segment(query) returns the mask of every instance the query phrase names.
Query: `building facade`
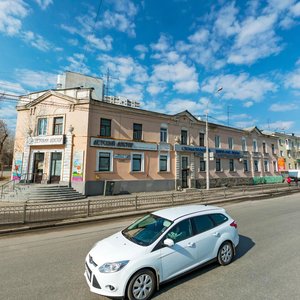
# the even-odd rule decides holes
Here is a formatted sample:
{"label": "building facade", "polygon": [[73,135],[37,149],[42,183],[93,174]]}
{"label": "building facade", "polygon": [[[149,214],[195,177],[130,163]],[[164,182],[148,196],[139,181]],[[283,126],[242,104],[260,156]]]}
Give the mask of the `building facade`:
{"label": "building facade", "polygon": [[136,192],[172,190],[186,188],[206,188],[206,172],[208,167],[211,187],[227,185],[252,184],[255,178],[277,177],[278,173],[277,159],[278,149],[277,137],[263,133],[256,127],[245,130],[209,123],[208,138],[209,160],[206,159],[206,136],[205,123],[186,111],[174,115],[170,115],[117,105],[93,99],[93,89],[85,88],[71,88],[38,92],[21,97],[17,109],[18,113],[14,154],[13,179],[18,180],[26,180],[38,183],[63,183],[70,184],[79,191],[87,195],[132,193]]}

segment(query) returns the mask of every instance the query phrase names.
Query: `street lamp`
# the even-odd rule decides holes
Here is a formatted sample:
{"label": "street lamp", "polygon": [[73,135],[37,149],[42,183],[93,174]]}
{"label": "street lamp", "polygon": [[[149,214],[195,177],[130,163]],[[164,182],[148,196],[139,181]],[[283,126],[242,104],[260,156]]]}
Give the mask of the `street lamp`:
{"label": "street lamp", "polygon": [[[206,190],[209,190],[210,188],[210,179],[209,175],[210,171],[209,164],[209,149],[208,140],[209,142],[208,135],[208,103],[207,101],[206,118],[206,134],[205,138],[206,146]],[[217,93],[221,91],[222,91],[223,87],[219,87],[216,92]]]}

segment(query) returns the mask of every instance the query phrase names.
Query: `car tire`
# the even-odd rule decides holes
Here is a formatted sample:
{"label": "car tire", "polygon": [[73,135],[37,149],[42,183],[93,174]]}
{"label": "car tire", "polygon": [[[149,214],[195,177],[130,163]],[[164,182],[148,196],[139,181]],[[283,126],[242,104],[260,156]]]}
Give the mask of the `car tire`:
{"label": "car tire", "polygon": [[130,279],[127,290],[127,296],[129,300],[145,300],[150,299],[154,292],[156,288],[156,279],[155,275],[151,270],[147,269],[143,269],[134,274],[132,278]]}
{"label": "car tire", "polygon": [[219,249],[217,258],[220,265],[225,266],[231,263],[233,259],[234,254],[234,250],[231,242],[227,241],[221,245]]}

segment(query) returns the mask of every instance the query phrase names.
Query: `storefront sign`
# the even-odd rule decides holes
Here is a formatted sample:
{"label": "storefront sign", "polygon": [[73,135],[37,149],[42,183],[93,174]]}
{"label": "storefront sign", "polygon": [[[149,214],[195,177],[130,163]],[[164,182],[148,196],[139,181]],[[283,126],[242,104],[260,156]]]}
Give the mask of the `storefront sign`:
{"label": "storefront sign", "polygon": [[243,156],[241,152],[239,151],[234,150],[220,149],[215,149],[216,157],[217,158],[241,158]]}
{"label": "storefront sign", "polygon": [[183,145],[175,144],[175,151],[181,151],[190,152],[203,153],[207,150],[206,149],[205,147],[199,147]]}
{"label": "storefront sign", "polygon": [[84,151],[75,151],[73,157],[72,175],[72,181],[75,182],[82,182],[83,180],[83,161]]}
{"label": "storefront sign", "polygon": [[22,167],[23,153],[17,153],[16,152],[13,166],[12,175],[12,180],[14,180],[16,181],[21,179],[22,169]]}
{"label": "storefront sign", "polygon": [[91,141],[91,146],[96,147],[116,148],[126,149],[137,150],[143,150],[156,151],[157,149],[157,144],[139,142],[135,142],[116,140],[97,138],[93,138],[92,136]]}
{"label": "storefront sign", "polygon": [[40,145],[60,145],[64,144],[64,135],[55,135],[51,136],[42,136],[28,137],[27,140],[27,145],[39,146]]}

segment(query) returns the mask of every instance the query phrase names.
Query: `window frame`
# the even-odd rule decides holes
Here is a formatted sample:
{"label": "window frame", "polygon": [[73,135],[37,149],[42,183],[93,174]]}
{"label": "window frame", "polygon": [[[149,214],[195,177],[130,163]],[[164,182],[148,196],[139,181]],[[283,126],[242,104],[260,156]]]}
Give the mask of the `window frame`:
{"label": "window frame", "polygon": [[199,132],[199,146],[201,147],[205,147],[205,133],[201,132]]}
{"label": "window frame", "polygon": [[229,171],[231,172],[235,172],[235,168],[234,159],[230,158],[232,159],[229,159]]}
{"label": "window frame", "polygon": [[[201,157],[199,161],[199,171],[202,172],[206,172],[206,160],[205,162],[204,158]],[[204,168],[201,167],[205,166],[204,167]]]}
{"label": "window frame", "polygon": [[[112,127],[111,126],[112,120],[110,119],[104,118],[100,118],[100,136],[103,137],[111,137],[111,131]],[[109,125],[107,124],[102,124],[107,121],[108,121],[109,121]],[[102,129],[104,130],[104,134],[102,134]]]}
{"label": "window frame", "polygon": [[[133,123],[133,140],[136,141],[142,141],[143,139],[143,124],[137,123]],[[140,128],[137,128],[138,127]]]}
{"label": "window frame", "polygon": [[247,139],[244,137],[242,137],[242,151],[247,151]]}
{"label": "window frame", "polygon": [[246,159],[244,159],[243,162],[244,172],[249,172],[249,161]]}
{"label": "window frame", "polygon": [[221,139],[219,135],[215,135],[215,148],[219,148],[217,149],[221,148]]}
{"label": "window frame", "polygon": [[222,167],[221,158],[216,158],[216,172],[222,172]]}
{"label": "window frame", "polygon": [[234,146],[234,141],[233,137],[228,137],[228,148],[231,150],[233,150]]}
{"label": "window frame", "polygon": [[[131,155],[131,172],[135,173],[144,172],[144,153],[142,152],[132,152]],[[134,156],[136,155],[140,155],[140,170],[133,170],[134,164],[134,159],[135,161]]]}
{"label": "window frame", "polygon": [[166,127],[161,126],[160,129],[160,142],[165,143],[169,142],[168,141],[168,128]]}
{"label": "window frame", "polygon": [[[53,135],[62,135],[64,131],[64,117],[62,116],[56,116],[58,117],[54,117],[53,120]],[[56,130],[56,128],[61,128],[61,132],[57,133],[55,132]],[[57,124],[56,121],[57,120],[59,119],[62,119],[62,122]]]}
{"label": "window frame", "polygon": [[[169,153],[159,153],[159,164],[158,168],[159,172],[170,172],[170,157]],[[161,167],[161,158],[162,156],[166,156],[166,170],[162,170]]]}
{"label": "window frame", "polygon": [[[181,129],[181,137],[180,139],[181,145],[188,145],[188,130],[185,129]],[[182,134],[185,133],[185,135]],[[185,139],[185,140],[183,139],[184,137]]]}
{"label": "window frame", "polygon": [[[48,118],[42,117],[40,118],[38,118],[37,125],[37,136],[45,136],[47,135],[48,127]],[[40,123],[41,121],[45,121],[45,122],[42,127],[42,133],[40,133]]]}
{"label": "window frame", "polygon": [[[113,151],[111,150],[97,150],[97,157],[96,172],[113,172]],[[109,170],[100,170],[100,154],[103,153],[109,153],[110,157],[109,155]]]}
{"label": "window frame", "polygon": [[269,160],[264,160],[264,171],[266,172],[270,172],[270,165]]}

